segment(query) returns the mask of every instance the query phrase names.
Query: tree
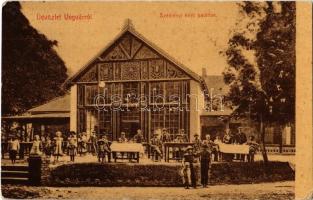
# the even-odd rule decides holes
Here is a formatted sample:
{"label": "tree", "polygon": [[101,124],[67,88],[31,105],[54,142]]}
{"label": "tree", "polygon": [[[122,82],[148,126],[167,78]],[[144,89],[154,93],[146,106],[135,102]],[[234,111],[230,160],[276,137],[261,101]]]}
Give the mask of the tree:
{"label": "tree", "polygon": [[[234,112],[234,116],[239,117],[245,117],[248,112],[255,121],[260,122],[261,141],[263,157],[266,164],[268,160],[265,149],[264,138],[265,126],[269,123],[274,123],[283,124],[294,121],[295,115],[295,2],[243,2],[238,4],[242,18],[239,20],[238,25],[228,43],[228,48],[223,52],[227,59],[228,66],[223,73],[225,83],[230,86],[230,91],[227,97],[236,108]],[[243,23],[245,26],[240,28]]]}
{"label": "tree", "polygon": [[31,26],[28,20],[21,11],[21,6],[19,2],[7,2],[3,8],[3,21],[2,28],[3,32],[2,63],[2,113],[6,115],[19,114],[30,108],[41,104],[50,99],[63,94],[61,89],[61,85],[67,78],[67,70],[63,61],[52,47],[57,46],[57,41],[48,39]]}

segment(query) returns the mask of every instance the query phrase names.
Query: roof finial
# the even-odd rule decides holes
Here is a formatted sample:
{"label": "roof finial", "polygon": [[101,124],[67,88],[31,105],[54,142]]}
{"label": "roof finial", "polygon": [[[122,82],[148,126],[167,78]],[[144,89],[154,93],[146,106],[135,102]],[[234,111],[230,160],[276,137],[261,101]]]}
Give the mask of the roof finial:
{"label": "roof finial", "polygon": [[134,28],[133,25],[132,20],[128,18],[125,20],[125,23],[124,28],[127,29],[133,29]]}

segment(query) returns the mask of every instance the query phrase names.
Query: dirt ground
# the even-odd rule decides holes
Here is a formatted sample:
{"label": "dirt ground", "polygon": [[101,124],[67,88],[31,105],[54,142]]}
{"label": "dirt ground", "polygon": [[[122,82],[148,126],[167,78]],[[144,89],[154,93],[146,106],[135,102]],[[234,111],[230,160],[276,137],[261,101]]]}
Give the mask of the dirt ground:
{"label": "dirt ground", "polygon": [[[288,181],[286,182],[265,183],[259,184],[227,185],[221,185],[211,186],[207,188],[187,189],[175,187],[119,187],[43,187],[23,187],[23,189],[39,194],[32,197],[34,198],[47,199],[86,199],[127,200],[147,199],[152,200],[178,200],[201,199],[224,200],[283,200],[294,199],[294,181]],[[13,194],[8,190],[6,194]],[[11,185],[10,190],[13,189]],[[2,190],[5,190],[4,186]],[[32,198],[30,195],[28,198]]]}

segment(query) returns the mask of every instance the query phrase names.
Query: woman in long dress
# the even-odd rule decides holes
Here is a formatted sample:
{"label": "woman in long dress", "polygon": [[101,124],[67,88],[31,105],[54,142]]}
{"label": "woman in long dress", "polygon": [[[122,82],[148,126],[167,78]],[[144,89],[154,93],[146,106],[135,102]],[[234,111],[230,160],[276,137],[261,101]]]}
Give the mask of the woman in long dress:
{"label": "woman in long dress", "polygon": [[59,157],[59,156],[63,156],[62,145],[63,140],[62,135],[63,134],[59,131],[56,132],[56,137],[54,137],[55,145],[54,157],[54,161],[58,161]]}

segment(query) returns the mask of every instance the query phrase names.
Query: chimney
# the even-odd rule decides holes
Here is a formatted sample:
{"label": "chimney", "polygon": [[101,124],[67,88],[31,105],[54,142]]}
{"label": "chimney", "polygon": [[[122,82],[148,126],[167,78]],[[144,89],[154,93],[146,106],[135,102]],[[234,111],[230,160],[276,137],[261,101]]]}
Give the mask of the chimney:
{"label": "chimney", "polygon": [[207,77],[207,75],[206,68],[202,68],[202,77]]}

